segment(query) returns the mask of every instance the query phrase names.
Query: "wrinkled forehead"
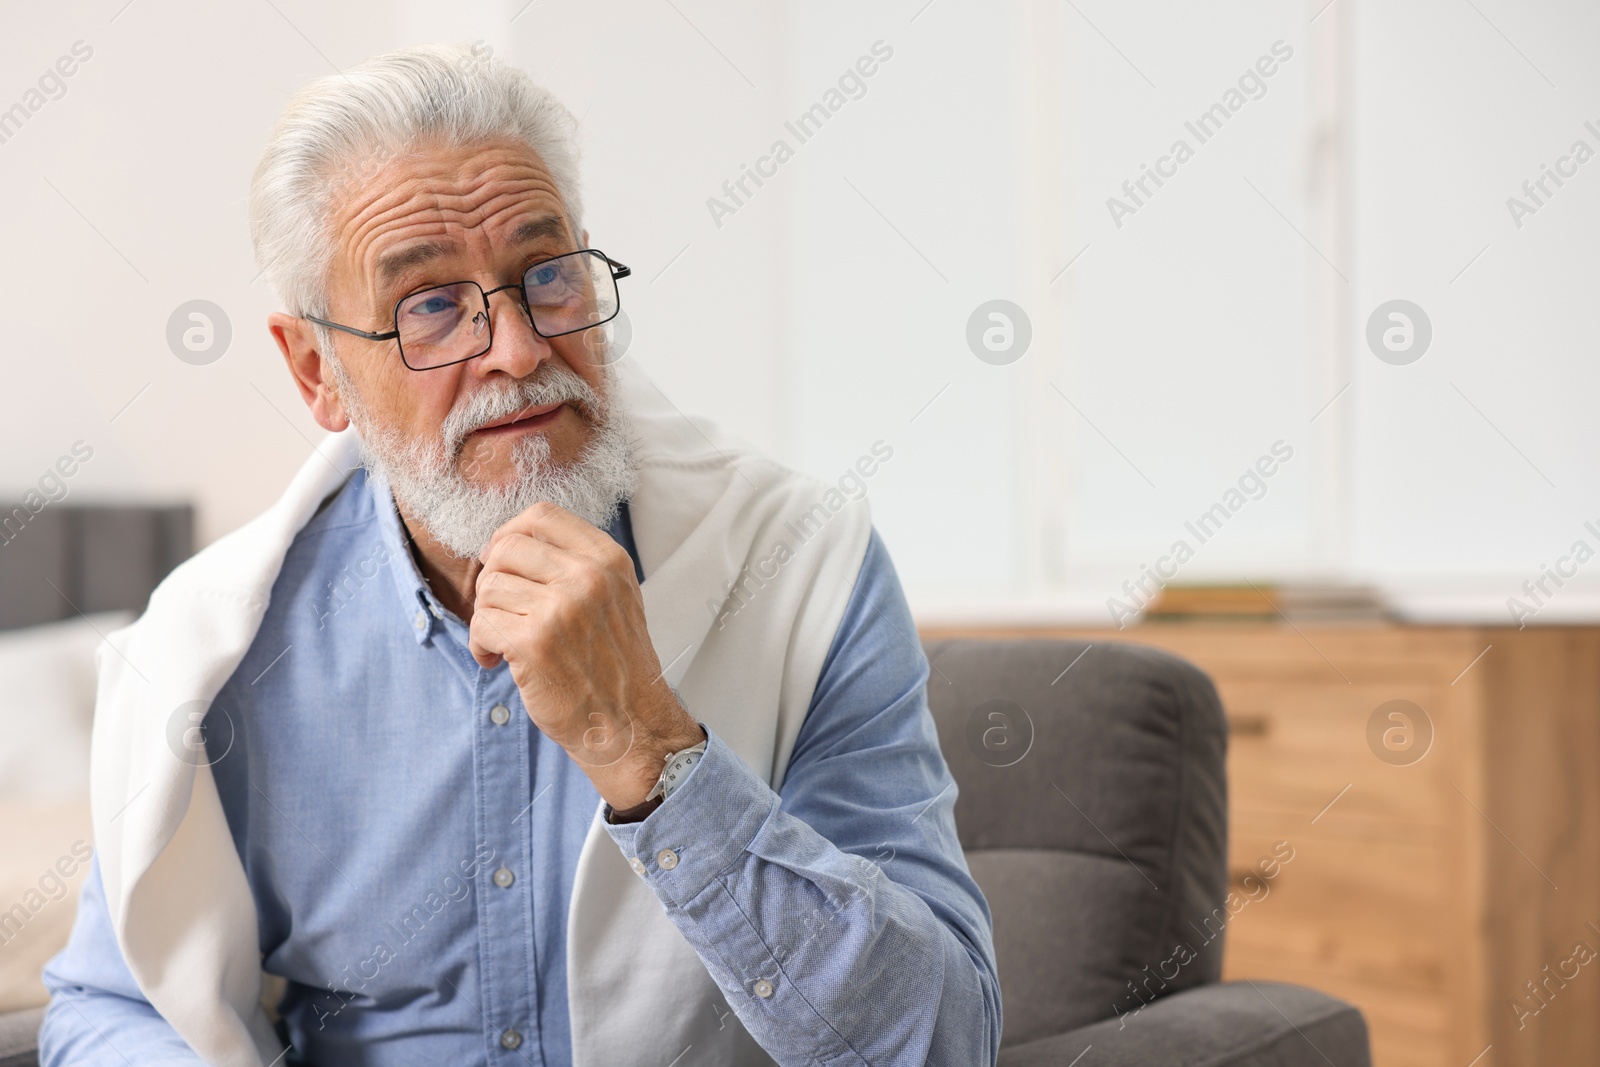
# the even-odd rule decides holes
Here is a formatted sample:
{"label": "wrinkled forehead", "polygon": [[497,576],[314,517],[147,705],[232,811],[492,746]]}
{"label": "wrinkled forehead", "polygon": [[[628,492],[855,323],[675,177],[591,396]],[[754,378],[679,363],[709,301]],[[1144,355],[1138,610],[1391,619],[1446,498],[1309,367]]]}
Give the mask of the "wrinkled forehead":
{"label": "wrinkled forehead", "polygon": [[516,142],[492,141],[469,145],[423,144],[358,164],[331,183],[328,215],[335,245],[330,271],[330,290],[378,309],[420,286],[480,276],[494,277],[539,254],[556,254],[576,248],[576,236],[553,178],[533,148]]}

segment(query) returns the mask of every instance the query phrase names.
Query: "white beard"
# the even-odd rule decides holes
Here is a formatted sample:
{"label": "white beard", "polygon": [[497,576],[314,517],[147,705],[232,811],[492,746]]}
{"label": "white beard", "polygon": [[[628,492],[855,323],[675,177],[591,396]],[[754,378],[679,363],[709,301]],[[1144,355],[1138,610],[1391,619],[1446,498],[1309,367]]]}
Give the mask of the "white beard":
{"label": "white beard", "polygon": [[[434,539],[457,558],[476,558],[499,526],[540,501],[556,504],[603,530],[613,523],[619,507],[637,488],[638,468],[630,446],[632,430],[617,398],[619,381],[614,364],[603,367],[606,402],[572,370],[548,361],[536,373],[503,387],[483,387],[456,405],[447,417],[437,438],[409,439],[392,428],[378,426],[336,356],[329,360],[341,400],[358,435],[363,464],[385,476],[398,505],[424,525]],[[516,475],[505,485],[479,485],[456,467],[468,434],[487,423],[510,416],[530,406],[575,401],[581,416],[589,422],[594,435],[575,461],[566,466],[551,464],[549,439],[542,433],[522,434],[508,447]],[[479,460],[500,445],[478,444]]]}

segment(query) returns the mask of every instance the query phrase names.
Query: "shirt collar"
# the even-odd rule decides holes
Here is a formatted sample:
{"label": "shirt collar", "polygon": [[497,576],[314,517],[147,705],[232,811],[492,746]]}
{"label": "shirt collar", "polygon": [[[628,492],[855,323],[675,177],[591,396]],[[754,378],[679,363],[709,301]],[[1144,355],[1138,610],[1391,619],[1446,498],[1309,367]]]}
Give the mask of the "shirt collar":
{"label": "shirt collar", "polygon": [[[395,582],[402,610],[407,614],[407,625],[418,644],[424,644],[443,623],[446,611],[424,579],[410,550],[408,533],[400,519],[387,478],[379,470],[370,467],[366,469],[367,484],[376,513],[381,539],[392,565],[388,568]],[[637,580],[642,583],[644,576],[634,541],[628,502],[624,500],[607,532],[627,551],[633,563]]]}

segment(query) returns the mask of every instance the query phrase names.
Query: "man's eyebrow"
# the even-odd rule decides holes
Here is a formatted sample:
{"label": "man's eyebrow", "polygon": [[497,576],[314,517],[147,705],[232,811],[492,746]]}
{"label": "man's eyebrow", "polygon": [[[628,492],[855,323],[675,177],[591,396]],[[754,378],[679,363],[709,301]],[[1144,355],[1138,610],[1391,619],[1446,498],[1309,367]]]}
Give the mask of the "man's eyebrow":
{"label": "man's eyebrow", "polygon": [[537,219],[523,221],[513,232],[510,239],[512,243],[520,245],[548,238],[563,238],[567,236],[565,221],[561,216],[544,216]]}
{"label": "man's eyebrow", "polygon": [[426,241],[380,255],[377,266],[377,288],[381,292],[403,275],[408,270],[449,254],[452,249],[448,244],[437,241]]}
{"label": "man's eyebrow", "polygon": [[[382,293],[409,270],[450,254],[454,249],[452,245],[439,241],[424,241],[380,255],[377,265],[377,288]],[[526,245],[542,239],[557,239],[566,237],[565,219],[552,215],[524,221],[514,229],[509,239],[513,245]]]}

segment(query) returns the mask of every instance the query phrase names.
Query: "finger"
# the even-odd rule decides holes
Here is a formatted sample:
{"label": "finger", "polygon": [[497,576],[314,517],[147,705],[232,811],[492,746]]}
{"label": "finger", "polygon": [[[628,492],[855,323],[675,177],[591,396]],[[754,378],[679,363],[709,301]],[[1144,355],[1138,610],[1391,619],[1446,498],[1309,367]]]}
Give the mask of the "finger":
{"label": "finger", "polygon": [[599,562],[585,555],[572,552],[524,535],[511,535],[501,539],[488,555],[488,559],[477,579],[480,589],[504,580],[490,577],[499,572],[524,578],[539,584],[548,592],[563,592],[585,604],[629,597],[637,586],[630,558],[619,548],[617,558]]}
{"label": "finger", "polygon": [[609,535],[571,512],[554,504],[541,501],[531,506],[509,520],[496,530],[485,549],[484,559],[498,538],[515,534],[521,534],[543,540],[562,548],[600,559],[609,554],[609,546],[616,546],[616,542]]}
{"label": "finger", "polygon": [[475,609],[470,629],[469,647],[480,664],[490,669],[502,660],[509,662],[513,669],[531,677],[518,677],[518,684],[525,689],[534,678],[549,691],[557,686],[541,664],[546,664],[536,646],[540,643],[529,635],[526,617],[492,607]]}
{"label": "finger", "polygon": [[[501,608],[486,606],[475,607],[469,630],[469,649],[478,661],[488,667],[498,663],[500,659],[514,659],[519,662],[532,663],[531,655],[521,642],[519,636],[525,624],[525,617]],[[492,659],[494,663],[483,663],[487,659]]]}
{"label": "finger", "polygon": [[545,584],[555,584],[574,567],[592,565],[587,557],[526,534],[508,534],[496,538],[484,552],[483,567],[477,580],[482,583],[484,575],[494,571],[503,571]]}
{"label": "finger", "polygon": [[486,568],[479,576],[474,597],[474,614],[482,608],[491,608],[513,615],[524,617],[538,613],[554,594],[547,584],[506,569]]}
{"label": "finger", "polygon": [[487,614],[475,611],[469,625],[469,651],[481,664],[488,658],[498,659],[509,642],[499,628],[491,626],[486,620]]}

